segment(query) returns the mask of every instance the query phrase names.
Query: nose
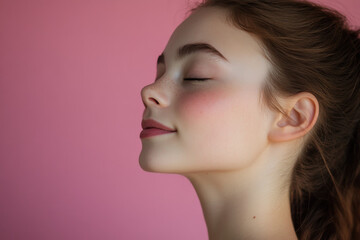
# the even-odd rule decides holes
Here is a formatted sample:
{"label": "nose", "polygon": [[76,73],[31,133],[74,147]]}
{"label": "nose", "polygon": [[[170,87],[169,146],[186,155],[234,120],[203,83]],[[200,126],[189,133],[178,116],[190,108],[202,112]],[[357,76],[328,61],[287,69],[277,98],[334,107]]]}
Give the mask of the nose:
{"label": "nose", "polygon": [[145,107],[152,107],[150,106],[157,107],[165,107],[169,105],[169,99],[164,90],[165,89],[162,89],[160,85],[155,82],[142,88],[141,93],[142,100]]}

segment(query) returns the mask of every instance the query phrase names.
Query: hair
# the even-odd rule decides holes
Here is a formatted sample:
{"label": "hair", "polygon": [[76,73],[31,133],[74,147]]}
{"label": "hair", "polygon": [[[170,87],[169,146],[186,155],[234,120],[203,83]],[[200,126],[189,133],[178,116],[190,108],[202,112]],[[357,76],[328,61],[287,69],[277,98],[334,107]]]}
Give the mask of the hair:
{"label": "hair", "polygon": [[235,26],[258,37],[266,55],[272,66],[264,85],[262,93],[266,104],[273,109],[284,113],[275,96],[290,96],[302,92],[308,92],[314,95],[319,103],[319,116],[315,125],[301,150],[292,173],[290,189],[290,199],[292,219],[296,233],[299,239],[360,239],[360,91],[360,29],[355,30],[350,28],[345,17],[335,10],[306,1],[286,0],[204,0],[190,11],[206,7],[217,7],[226,9],[228,13],[228,19]]}

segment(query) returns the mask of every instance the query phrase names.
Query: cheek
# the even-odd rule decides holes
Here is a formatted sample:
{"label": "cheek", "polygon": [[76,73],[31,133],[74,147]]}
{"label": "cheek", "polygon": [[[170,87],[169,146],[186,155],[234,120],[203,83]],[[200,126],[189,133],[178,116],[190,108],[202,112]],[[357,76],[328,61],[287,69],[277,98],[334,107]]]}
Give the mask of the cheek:
{"label": "cheek", "polygon": [[260,113],[257,98],[258,100],[258,89],[247,88],[246,91],[230,89],[223,88],[225,89],[217,89],[186,93],[181,96],[178,108],[179,117],[189,124],[192,124],[188,127],[194,126],[195,123],[200,122],[197,124],[206,125],[217,124],[213,126],[220,128],[225,125],[233,123],[241,123],[246,125],[247,119],[250,125],[254,120]]}
{"label": "cheek", "polygon": [[182,95],[180,104],[179,105],[179,111],[181,116],[186,119],[191,119],[195,120],[198,119],[202,119],[204,115],[211,115],[215,111],[219,110],[220,106],[224,104],[223,100],[225,96],[223,92],[219,91],[213,91],[209,90],[205,92],[199,92],[187,93]]}
{"label": "cheek", "polygon": [[[178,107],[178,116],[180,129],[179,133],[185,147],[190,155],[194,157],[198,163],[205,161],[208,167],[213,167],[217,168],[224,167],[231,167],[235,164],[245,164],[245,159],[250,159],[257,149],[253,149],[260,140],[258,135],[261,131],[261,113],[259,108],[257,99],[258,93],[257,89],[253,89],[247,88],[246,91],[230,89],[222,89],[210,90],[188,93],[182,95]],[[239,159],[244,159],[244,161],[239,161]]]}
{"label": "cheek", "polygon": [[179,106],[180,114],[185,118],[199,118],[203,115],[206,110],[209,110],[209,107],[214,104],[215,100],[214,98],[218,98],[220,94],[219,93],[211,92],[208,92],[204,93],[192,93],[184,94],[181,98],[181,102]]}
{"label": "cheek", "polygon": [[229,105],[228,100],[229,96],[226,96],[226,92],[217,90],[207,90],[188,93],[182,95],[181,100],[178,106],[179,120],[180,128],[179,135],[186,153],[192,156],[188,159],[195,159],[195,162],[201,163],[204,161],[211,166],[215,168],[217,156],[222,155],[220,152],[214,153],[217,151],[213,146],[221,147],[218,143],[224,144],[225,135],[224,126],[230,127],[229,124],[223,124],[230,115],[227,113],[224,117],[221,113],[228,112]]}

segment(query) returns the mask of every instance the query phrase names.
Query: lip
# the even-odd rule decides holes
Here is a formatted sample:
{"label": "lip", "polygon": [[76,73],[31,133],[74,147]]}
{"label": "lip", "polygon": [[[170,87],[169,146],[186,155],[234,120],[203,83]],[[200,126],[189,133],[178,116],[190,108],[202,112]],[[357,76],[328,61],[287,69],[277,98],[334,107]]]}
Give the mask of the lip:
{"label": "lip", "polygon": [[143,129],[154,128],[160,129],[173,132],[173,131],[177,131],[174,129],[172,129],[152,119],[148,119],[146,120],[142,120],[142,121],[141,125]]}
{"label": "lip", "polygon": [[158,135],[171,133],[176,132],[176,130],[166,126],[152,119],[148,119],[146,120],[142,120],[142,123],[141,123],[143,130],[140,134],[140,138],[144,138]]}

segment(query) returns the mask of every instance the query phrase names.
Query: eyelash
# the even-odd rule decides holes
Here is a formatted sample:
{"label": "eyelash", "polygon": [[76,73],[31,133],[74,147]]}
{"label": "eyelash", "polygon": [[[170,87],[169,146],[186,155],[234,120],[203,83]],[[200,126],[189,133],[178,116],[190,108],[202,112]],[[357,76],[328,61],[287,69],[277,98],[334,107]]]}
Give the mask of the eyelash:
{"label": "eyelash", "polygon": [[184,78],[184,81],[202,81],[209,80],[209,78]]}

